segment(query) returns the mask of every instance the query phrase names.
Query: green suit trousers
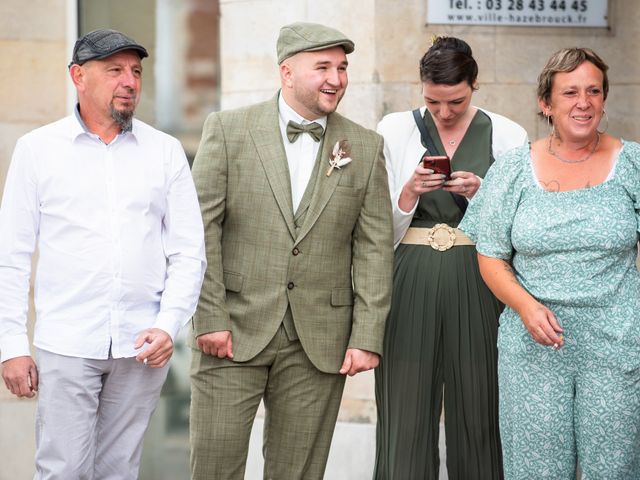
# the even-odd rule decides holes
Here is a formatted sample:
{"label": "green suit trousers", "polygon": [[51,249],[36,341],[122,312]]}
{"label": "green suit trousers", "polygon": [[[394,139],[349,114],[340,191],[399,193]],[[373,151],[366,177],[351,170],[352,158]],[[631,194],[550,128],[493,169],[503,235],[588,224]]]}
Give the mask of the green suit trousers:
{"label": "green suit trousers", "polygon": [[264,479],[283,480],[322,480],[345,381],[345,375],[323,373],[314,367],[303,350],[299,339],[291,340],[282,325],[274,337],[264,350],[248,362],[237,362],[205,355],[199,350],[193,350],[191,375],[192,381],[191,422],[191,461],[192,479],[243,480],[251,430],[260,401],[264,398],[265,412],[263,453],[265,459]]}

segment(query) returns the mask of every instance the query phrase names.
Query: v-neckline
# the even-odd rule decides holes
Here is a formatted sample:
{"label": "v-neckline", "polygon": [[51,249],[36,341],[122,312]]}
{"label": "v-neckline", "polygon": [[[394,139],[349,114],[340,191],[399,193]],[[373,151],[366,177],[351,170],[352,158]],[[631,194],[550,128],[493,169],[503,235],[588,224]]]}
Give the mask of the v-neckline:
{"label": "v-neckline", "polygon": [[[440,147],[438,148],[441,149],[440,155],[449,155],[447,153],[436,124],[430,112],[426,109],[425,113],[428,113],[428,118],[426,127],[431,131],[433,129],[429,128],[432,127],[435,132],[434,142],[436,142],[436,147]],[[472,127],[477,121],[478,116],[481,110],[475,106],[476,111],[464,132],[457,145],[454,155],[449,158],[452,163],[456,157],[458,152],[467,138],[468,134]]]}

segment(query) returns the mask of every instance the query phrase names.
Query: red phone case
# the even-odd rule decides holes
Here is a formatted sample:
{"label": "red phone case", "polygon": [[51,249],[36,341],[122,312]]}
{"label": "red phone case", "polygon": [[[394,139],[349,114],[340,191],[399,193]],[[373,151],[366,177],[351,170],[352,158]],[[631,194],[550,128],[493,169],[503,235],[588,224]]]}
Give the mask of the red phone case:
{"label": "red phone case", "polygon": [[449,179],[451,174],[451,167],[450,160],[448,156],[431,156],[425,155],[423,158],[423,167],[430,169],[434,171],[434,173],[446,175],[446,178]]}

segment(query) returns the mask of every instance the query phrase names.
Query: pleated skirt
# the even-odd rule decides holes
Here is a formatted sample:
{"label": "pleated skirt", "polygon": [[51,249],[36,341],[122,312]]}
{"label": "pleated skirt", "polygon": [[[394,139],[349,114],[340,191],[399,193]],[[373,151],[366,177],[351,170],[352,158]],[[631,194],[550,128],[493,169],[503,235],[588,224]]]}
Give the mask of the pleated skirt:
{"label": "pleated skirt", "polygon": [[454,247],[444,252],[436,251],[429,246],[400,244],[395,254],[393,301],[387,324],[382,361],[376,372],[376,398],[378,410],[376,463],[374,479],[385,480],[437,479],[439,467],[438,437],[443,398],[444,402],[448,473],[451,480],[489,480],[503,478],[498,423],[497,360],[497,335],[498,319],[503,306],[490,292],[481,278],[474,246]]}

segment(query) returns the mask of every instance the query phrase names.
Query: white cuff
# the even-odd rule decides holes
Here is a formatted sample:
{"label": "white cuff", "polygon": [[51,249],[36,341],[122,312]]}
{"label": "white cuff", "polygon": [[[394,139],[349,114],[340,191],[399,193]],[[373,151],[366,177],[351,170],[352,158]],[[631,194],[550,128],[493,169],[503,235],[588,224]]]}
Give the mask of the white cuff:
{"label": "white cuff", "polygon": [[174,342],[179,331],[183,323],[177,321],[170,314],[161,312],[157,317],[155,322],[152,328],[158,328],[168,333]]}
{"label": "white cuff", "polygon": [[26,334],[18,334],[20,335],[4,336],[0,342],[0,361],[3,362],[10,359],[22,356],[29,356],[31,355],[28,338]]}
{"label": "white cuff", "polygon": [[399,197],[395,200],[395,204],[397,212],[402,216],[406,217],[407,216],[413,216],[417,208],[419,202],[419,198],[418,200],[413,207],[410,212],[405,212],[399,205]]}

